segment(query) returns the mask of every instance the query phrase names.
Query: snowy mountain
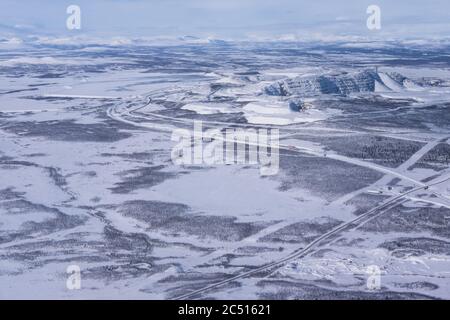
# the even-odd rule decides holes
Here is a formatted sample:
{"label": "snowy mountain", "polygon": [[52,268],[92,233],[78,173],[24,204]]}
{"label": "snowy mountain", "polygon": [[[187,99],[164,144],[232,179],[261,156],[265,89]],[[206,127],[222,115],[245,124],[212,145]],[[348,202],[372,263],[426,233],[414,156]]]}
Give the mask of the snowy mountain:
{"label": "snowy mountain", "polygon": [[264,91],[269,95],[280,96],[288,96],[292,95],[307,96],[312,96],[320,94],[329,94],[348,95],[352,93],[365,92],[388,91],[393,91],[398,92],[417,85],[413,81],[398,73],[392,72],[377,72],[374,70],[365,70],[361,72],[332,74],[308,76],[302,76],[281,80],[266,87]]}

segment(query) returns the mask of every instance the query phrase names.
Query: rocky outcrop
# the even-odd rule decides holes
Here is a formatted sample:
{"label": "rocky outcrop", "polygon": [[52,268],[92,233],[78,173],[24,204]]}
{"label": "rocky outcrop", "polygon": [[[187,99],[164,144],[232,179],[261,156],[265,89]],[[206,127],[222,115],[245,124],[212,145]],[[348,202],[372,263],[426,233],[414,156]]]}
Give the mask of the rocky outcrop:
{"label": "rocky outcrop", "polygon": [[315,76],[300,76],[279,81],[270,85],[265,88],[265,93],[270,95],[279,96],[289,96],[293,95],[300,96],[313,96],[321,94],[325,94],[348,95],[352,93],[367,92],[374,92],[378,90],[397,91],[405,88],[405,83],[411,83],[412,81],[398,73],[379,73],[373,70],[365,70],[361,72],[351,73],[330,74]]}

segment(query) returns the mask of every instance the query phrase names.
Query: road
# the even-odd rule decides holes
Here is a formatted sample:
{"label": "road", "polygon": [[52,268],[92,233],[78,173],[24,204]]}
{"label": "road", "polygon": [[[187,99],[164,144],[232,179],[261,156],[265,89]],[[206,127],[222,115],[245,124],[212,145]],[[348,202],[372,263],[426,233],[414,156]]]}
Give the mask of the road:
{"label": "road", "polygon": [[[117,106],[110,107],[107,111],[108,116],[116,120],[135,126],[143,127],[154,130],[159,130],[171,133],[176,127],[164,125],[152,122],[148,123],[129,120],[125,118],[132,118],[144,120],[149,120],[149,117],[153,117],[173,122],[193,123],[194,119],[183,119],[155,114],[156,113],[147,112],[145,116],[136,115],[131,113],[147,106],[151,103],[151,99],[149,96],[147,102],[144,106],[136,106],[129,109],[127,108],[120,112],[117,110]],[[326,157],[336,160],[367,168],[405,180],[409,181],[419,186],[424,186],[425,184],[415,179],[411,178],[403,173],[396,170],[365,161],[327,152]],[[325,157],[323,150],[315,150],[308,148],[297,146],[279,144],[279,149],[289,151],[295,151],[321,157]],[[242,126],[249,127],[248,124],[229,123],[212,121],[203,121],[204,124],[211,125]],[[424,153],[419,154],[415,154],[414,157],[420,158]],[[431,143],[426,146],[432,148],[435,142]],[[313,128],[307,127],[306,130],[313,130]],[[328,131],[329,129],[324,128],[320,129]],[[449,137],[443,138],[438,140],[444,140]],[[224,143],[228,141],[223,138]],[[437,196],[444,197],[438,193]]]}
{"label": "road", "polygon": [[[438,144],[448,138],[448,137],[429,142],[399,167],[395,169],[388,168],[369,162],[340,155],[328,152],[326,156],[322,150],[316,150],[299,146],[287,145],[280,144],[278,149],[304,153],[320,157],[325,157],[359,166],[365,167],[379,172],[411,182],[416,186],[412,189],[403,193],[393,196],[378,206],[342,224],[320,236],[306,246],[293,251],[288,255],[280,260],[271,262],[249,271],[245,272],[239,274],[197,290],[175,297],[175,299],[185,299],[194,298],[213,289],[223,286],[237,280],[261,273],[266,273],[271,274],[292,261],[301,258],[310,253],[313,249],[347,229],[352,228],[356,228],[386,212],[390,209],[410,199],[417,199],[409,196],[418,191],[431,189],[432,187],[450,180],[450,176],[446,178],[436,181],[438,178],[426,183],[421,182],[406,175],[407,169]],[[161,115],[146,111],[145,115],[139,115],[133,113],[151,104],[152,100],[149,96],[145,105],[128,108],[128,107],[113,106],[107,110],[107,115],[114,119],[131,125],[150,129],[163,131],[171,133],[176,127],[171,124],[178,123],[189,124],[193,123],[194,119],[183,119]],[[216,121],[203,121],[206,125],[215,126],[219,125],[232,126],[243,126],[248,127],[248,124],[218,122]],[[310,131],[317,129],[324,131],[346,132],[345,130],[335,129],[305,127],[304,129]],[[436,192],[431,193],[448,201],[449,197]],[[164,124],[152,122],[151,120],[162,120],[166,121]],[[294,130],[300,130],[300,128],[291,128]],[[135,119],[140,121],[134,121],[129,119]],[[227,142],[226,137],[222,141]],[[148,122],[141,122],[145,120]]]}
{"label": "road", "polygon": [[424,186],[417,187],[397,196],[392,197],[380,205],[362,214],[355,218],[340,225],[317,238],[306,246],[294,252],[282,259],[274,262],[272,262],[257,268],[237,275],[219,282],[210,285],[198,290],[193,291],[189,293],[175,297],[176,300],[192,299],[215,288],[228,284],[234,281],[260,273],[268,271],[272,273],[292,261],[303,257],[309,253],[313,249],[322,243],[343,231],[352,225],[355,228],[359,227],[372,218],[374,218],[403,202],[402,199],[408,195],[430,186],[440,184],[450,180],[450,176],[443,180]]}

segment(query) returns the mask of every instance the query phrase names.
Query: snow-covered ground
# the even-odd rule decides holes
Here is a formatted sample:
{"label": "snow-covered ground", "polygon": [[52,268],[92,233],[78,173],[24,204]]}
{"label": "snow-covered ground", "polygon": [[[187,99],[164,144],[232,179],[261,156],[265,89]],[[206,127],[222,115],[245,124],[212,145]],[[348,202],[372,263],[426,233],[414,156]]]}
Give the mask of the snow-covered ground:
{"label": "snow-covered ground", "polygon": [[[389,46],[381,55],[375,52],[362,55],[359,48],[313,44],[300,48],[292,44],[238,44],[195,43],[166,47],[127,46],[67,48],[53,45],[25,46],[16,52],[0,48],[0,284],[0,298],[109,298],[166,299],[178,297],[215,298],[449,298],[450,242],[450,67],[444,58],[448,48],[429,49],[423,61],[416,62],[417,51]],[[262,176],[257,164],[178,165],[171,160],[173,130],[193,130],[195,121],[202,121],[205,129],[279,129],[279,170],[276,175]],[[69,265],[81,268],[81,288],[72,291],[67,285]],[[372,276],[379,277],[379,287],[367,285]],[[273,87],[293,90],[266,91]]]}

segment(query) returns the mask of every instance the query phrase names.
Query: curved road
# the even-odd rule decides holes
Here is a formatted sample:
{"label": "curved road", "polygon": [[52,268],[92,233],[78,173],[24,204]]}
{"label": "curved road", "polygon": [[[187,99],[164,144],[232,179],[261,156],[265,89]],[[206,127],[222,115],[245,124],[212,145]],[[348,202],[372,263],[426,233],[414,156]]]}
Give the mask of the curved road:
{"label": "curved road", "polygon": [[[450,180],[450,176],[435,182],[424,183],[411,178],[401,173],[388,168],[364,161],[335,154],[328,154],[326,157],[356,165],[365,167],[415,183],[416,187],[408,191],[390,198],[378,206],[342,224],[320,236],[306,246],[294,251],[280,260],[271,262],[251,270],[231,277],[185,294],[175,297],[176,300],[194,298],[211,290],[230,283],[234,281],[260,273],[267,272],[270,274],[292,261],[303,257],[308,254],[316,247],[343,231],[350,228],[357,228],[368,221],[382,214],[388,210],[404,202],[409,195],[420,190],[427,190],[433,186],[443,183]],[[132,125],[169,132],[173,131],[175,127],[153,123],[136,122],[125,118],[128,117],[139,119],[149,120],[149,117],[179,123],[192,123],[194,119],[183,119],[165,116],[149,112],[144,116],[137,115],[131,113],[152,104],[151,96],[147,96],[147,104],[130,108],[126,107],[122,112],[118,110],[120,106],[113,106],[107,110],[107,115],[116,120]],[[280,144],[279,149],[299,152],[321,157],[325,157],[323,152],[318,151],[307,148]],[[417,153],[407,162],[411,164],[421,157],[418,156],[429,150],[438,142],[434,141],[423,148],[423,152]],[[210,125],[244,126],[248,127],[248,124],[230,123],[211,121],[202,121]],[[434,192],[432,193],[445,199],[449,199],[448,197]],[[351,132],[349,131],[335,129],[329,129],[335,131]],[[276,128],[269,126],[269,127],[257,126],[263,128]],[[298,130],[301,128],[290,128],[293,130]],[[309,130],[315,130],[312,128],[303,128]]]}

